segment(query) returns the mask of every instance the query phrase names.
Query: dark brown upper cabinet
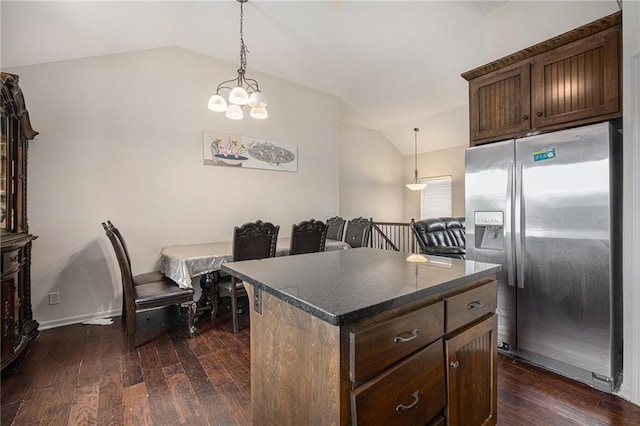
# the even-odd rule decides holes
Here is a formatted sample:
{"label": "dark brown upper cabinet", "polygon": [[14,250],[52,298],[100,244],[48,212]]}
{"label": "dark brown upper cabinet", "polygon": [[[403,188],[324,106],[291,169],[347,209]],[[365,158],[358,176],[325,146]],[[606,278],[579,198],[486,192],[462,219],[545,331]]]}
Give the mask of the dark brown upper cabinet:
{"label": "dark brown upper cabinet", "polygon": [[516,135],[531,130],[530,109],[530,64],[526,64],[508,67],[491,73],[473,80],[469,82],[470,105],[474,106],[470,110],[470,116],[471,136],[472,140],[481,140],[501,138],[505,135]]}
{"label": "dark brown upper cabinet", "polygon": [[588,119],[594,117],[599,120],[608,118],[610,114],[620,113],[618,50],[619,27],[615,27],[563,46],[541,55],[534,61],[532,69],[533,104],[534,111],[533,126],[539,128]]}
{"label": "dark brown upper cabinet", "polygon": [[621,31],[621,12],[606,17],[491,63],[467,72],[462,75],[469,83],[470,146],[524,136],[529,134],[557,130],[616,118],[622,116],[621,99],[620,57]]}

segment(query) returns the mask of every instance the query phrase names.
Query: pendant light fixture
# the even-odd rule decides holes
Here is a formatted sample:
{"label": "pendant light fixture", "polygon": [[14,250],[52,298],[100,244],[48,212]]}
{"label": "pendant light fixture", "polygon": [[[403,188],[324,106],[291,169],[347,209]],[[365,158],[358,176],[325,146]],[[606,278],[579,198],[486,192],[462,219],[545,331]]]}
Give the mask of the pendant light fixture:
{"label": "pendant light fixture", "polygon": [[[216,89],[216,94],[209,99],[208,108],[213,111],[220,112],[224,111],[227,118],[238,120],[244,118],[243,109],[245,105],[251,106],[250,116],[257,119],[263,119],[267,118],[267,98],[260,92],[257,81],[246,77],[246,55],[248,51],[243,39],[243,4],[249,0],[237,0],[240,4],[240,67],[237,71],[238,74],[236,78],[221,82]],[[229,106],[225,99],[220,93],[222,89],[229,90],[228,98]],[[231,83],[236,83],[234,87],[227,85]]]}
{"label": "pendant light fixture", "polygon": [[414,158],[415,164],[414,175],[414,179],[412,183],[406,184],[406,186],[409,190],[416,191],[421,191],[426,187],[426,183],[421,183],[418,176],[417,161],[417,134],[420,128],[414,128],[415,140],[415,153]]}

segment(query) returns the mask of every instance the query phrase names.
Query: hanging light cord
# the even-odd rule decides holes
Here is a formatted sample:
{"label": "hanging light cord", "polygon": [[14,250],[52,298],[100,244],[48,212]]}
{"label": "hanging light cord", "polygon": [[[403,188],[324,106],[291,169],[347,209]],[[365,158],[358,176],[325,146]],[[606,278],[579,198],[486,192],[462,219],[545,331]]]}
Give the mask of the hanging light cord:
{"label": "hanging light cord", "polygon": [[255,79],[247,78],[245,74],[247,63],[246,54],[250,52],[244,42],[243,35],[243,5],[247,0],[237,0],[240,4],[240,67],[238,70],[238,74],[237,78],[221,82],[216,89],[216,94],[219,94],[221,89],[228,89],[230,90],[234,87],[226,85],[229,83],[235,82],[237,87],[238,86],[242,87],[246,85],[251,91],[259,91],[259,87],[258,83]]}
{"label": "hanging light cord", "polygon": [[240,0],[240,68],[245,71],[246,67],[246,53],[249,52],[244,42],[243,35],[243,6],[244,2]]}
{"label": "hanging light cord", "polygon": [[417,159],[417,133],[419,130],[419,128],[414,128],[414,132],[415,140],[414,138],[415,144],[414,142],[415,149],[414,153],[415,153],[414,157],[415,165],[414,172],[415,176],[414,177],[415,183],[418,183],[418,178]]}

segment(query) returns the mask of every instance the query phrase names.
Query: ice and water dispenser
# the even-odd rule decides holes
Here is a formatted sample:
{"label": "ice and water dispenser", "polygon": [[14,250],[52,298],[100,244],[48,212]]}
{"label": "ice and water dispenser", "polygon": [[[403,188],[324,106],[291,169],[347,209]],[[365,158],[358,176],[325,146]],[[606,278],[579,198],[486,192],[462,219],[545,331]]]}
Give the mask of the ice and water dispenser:
{"label": "ice and water dispenser", "polygon": [[502,211],[476,211],[474,214],[475,236],[475,248],[504,251],[504,215]]}

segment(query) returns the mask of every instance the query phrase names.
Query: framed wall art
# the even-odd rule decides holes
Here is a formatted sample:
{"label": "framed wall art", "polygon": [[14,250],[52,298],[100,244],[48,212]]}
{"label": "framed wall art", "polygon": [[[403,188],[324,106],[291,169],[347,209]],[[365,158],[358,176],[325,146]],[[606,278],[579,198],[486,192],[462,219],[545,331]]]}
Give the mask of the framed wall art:
{"label": "framed wall art", "polygon": [[203,135],[203,161],[205,165],[209,165],[286,171],[297,172],[297,145],[248,136],[204,130]]}

